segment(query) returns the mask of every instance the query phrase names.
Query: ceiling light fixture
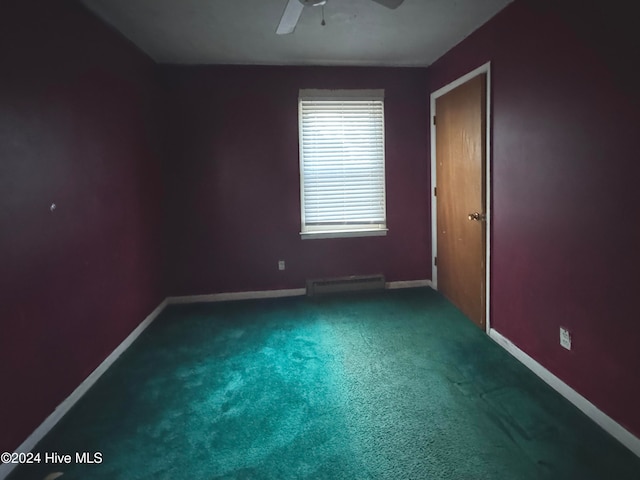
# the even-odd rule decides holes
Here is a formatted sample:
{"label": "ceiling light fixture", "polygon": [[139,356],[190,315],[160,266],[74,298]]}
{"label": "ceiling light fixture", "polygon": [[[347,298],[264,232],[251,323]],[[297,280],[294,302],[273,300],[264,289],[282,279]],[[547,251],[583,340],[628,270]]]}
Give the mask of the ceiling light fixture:
{"label": "ceiling light fixture", "polygon": [[[323,8],[323,17],[321,25],[325,25],[324,14],[324,7],[328,0],[288,0],[279,24],[277,28],[276,33],[280,35],[293,33],[304,8],[305,7],[317,7],[319,6]],[[372,0],[372,1],[390,9],[394,9],[401,5],[404,0]]]}

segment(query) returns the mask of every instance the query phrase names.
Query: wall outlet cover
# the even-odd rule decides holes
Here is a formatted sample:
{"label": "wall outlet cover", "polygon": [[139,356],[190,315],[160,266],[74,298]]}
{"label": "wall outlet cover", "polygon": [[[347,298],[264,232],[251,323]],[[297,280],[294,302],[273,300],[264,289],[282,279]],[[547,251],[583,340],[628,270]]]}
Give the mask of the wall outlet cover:
{"label": "wall outlet cover", "polygon": [[569,330],[564,327],[560,327],[560,345],[564,348],[568,350],[571,350],[571,336]]}

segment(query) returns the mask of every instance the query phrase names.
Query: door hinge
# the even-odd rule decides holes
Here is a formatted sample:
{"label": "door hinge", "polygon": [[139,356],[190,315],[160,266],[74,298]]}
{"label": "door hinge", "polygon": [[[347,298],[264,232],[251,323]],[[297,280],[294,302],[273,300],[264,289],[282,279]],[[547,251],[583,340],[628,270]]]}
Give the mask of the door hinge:
{"label": "door hinge", "polygon": [[437,187],[434,187],[433,193],[435,198],[436,195],[437,197]]}
{"label": "door hinge", "polygon": [[433,124],[435,127],[436,123],[436,117],[434,114],[433,119]]}
{"label": "door hinge", "polygon": [[435,256],[434,259],[434,266],[437,266],[437,256]]}

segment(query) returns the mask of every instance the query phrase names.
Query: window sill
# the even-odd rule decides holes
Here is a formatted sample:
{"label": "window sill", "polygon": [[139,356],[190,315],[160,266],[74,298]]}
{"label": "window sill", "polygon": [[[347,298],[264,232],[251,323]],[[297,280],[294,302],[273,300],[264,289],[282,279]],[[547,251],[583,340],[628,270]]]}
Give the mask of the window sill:
{"label": "window sill", "polygon": [[377,236],[387,236],[388,229],[383,229],[360,230],[340,231],[326,231],[304,232],[300,233],[302,241],[303,240],[335,238],[366,237]]}

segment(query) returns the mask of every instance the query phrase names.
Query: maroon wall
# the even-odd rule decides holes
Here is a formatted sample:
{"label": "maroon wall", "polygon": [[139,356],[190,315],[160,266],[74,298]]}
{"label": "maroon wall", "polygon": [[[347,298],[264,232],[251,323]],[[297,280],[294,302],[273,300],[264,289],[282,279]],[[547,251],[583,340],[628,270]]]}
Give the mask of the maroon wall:
{"label": "maroon wall", "polygon": [[[428,69],[432,92],[487,61],[491,61],[493,124],[492,189],[492,279],[491,318],[493,327],[636,435],[640,435],[640,383],[637,376],[640,365],[640,331],[637,301],[638,273],[640,269],[640,197],[637,185],[640,169],[637,141],[640,123],[637,99],[618,75],[624,70],[613,68],[611,60],[600,55],[605,50],[591,47],[603,38],[590,42],[579,33],[588,31],[585,24],[575,30],[541,2],[516,1]],[[568,327],[573,336],[573,351],[563,350],[558,343],[560,325]]]}
{"label": "maroon wall", "polygon": [[[517,1],[428,69],[249,67],[163,67],[158,78],[150,61],[71,1],[17,0],[1,3],[0,20],[0,368],[4,395],[0,396],[0,451],[15,449],[162,299],[165,291],[172,295],[303,287],[305,278],[383,272],[389,280],[412,280],[430,277],[428,91],[437,89],[486,61],[492,60],[493,119],[492,326],[634,433],[640,435],[638,367],[640,363],[635,284],[640,265],[639,205],[636,184],[640,171],[636,143],[640,120],[634,82],[624,81],[605,52],[615,51],[580,35],[590,30],[565,22],[541,2]],[[300,240],[297,98],[299,88],[385,88],[388,235],[384,237]],[[557,344],[560,324],[572,330],[574,347],[569,353]],[[167,152],[158,151],[159,117]],[[287,261],[287,271],[276,270],[279,258]],[[161,269],[164,236],[169,252]],[[163,159],[166,190],[163,194],[160,167]]]}
{"label": "maroon wall", "polygon": [[[166,275],[169,293],[175,295],[303,287],[306,278],[359,274],[384,273],[389,281],[430,278],[428,119],[427,81],[424,69],[314,68],[292,67],[167,67],[163,71],[170,144],[168,152],[166,210],[169,215],[168,232],[171,256]],[[386,155],[388,235],[384,237],[300,240],[300,219],[297,96],[300,88],[385,88]],[[286,261],[287,269],[281,273],[276,269],[279,258]]]}
{"label": "maroon wall", "polygon": [[[157,130],[152,121],[154,64],[72,1],[3,0],[0,9],[0,258],[0,377],[3,383],[0,398],[0,451],[15,449],[163,299],[158,268],[160,261],[159,233],[161,181],[158,154],[154,146]],[[56,211],[50,212],[51,203],[58,205]]]}

